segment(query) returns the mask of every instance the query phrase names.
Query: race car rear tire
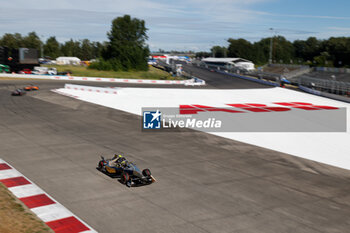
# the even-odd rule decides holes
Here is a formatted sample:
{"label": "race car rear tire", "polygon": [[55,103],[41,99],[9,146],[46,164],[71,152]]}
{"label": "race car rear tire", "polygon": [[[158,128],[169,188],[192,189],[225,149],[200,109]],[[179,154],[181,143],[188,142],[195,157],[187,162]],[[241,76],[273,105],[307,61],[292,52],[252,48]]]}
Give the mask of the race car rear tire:
{"label": "race car rear tire", "polygon": [[124,172],[123,172],[121,177],[121,181],[123,184],[127,184],[130,180],[130,177],[128,173]]}
{"label": "race car rear tire", "polygon": [[143,176],[148,177],[152,176],[151,175],[151,171],[147,168],[142,171]]}

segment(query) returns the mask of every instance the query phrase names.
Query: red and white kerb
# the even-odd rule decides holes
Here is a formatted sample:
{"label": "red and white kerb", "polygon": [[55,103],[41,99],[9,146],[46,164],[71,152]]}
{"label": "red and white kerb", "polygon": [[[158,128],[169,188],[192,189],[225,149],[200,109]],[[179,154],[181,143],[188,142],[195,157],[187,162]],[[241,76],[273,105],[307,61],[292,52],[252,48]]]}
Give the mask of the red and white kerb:
{"label": "red and white kerb", "polygon": [[60,233],[97,232],[89,226],[58,202],[51,197],[40,188],[7,163],[3,160],[0,159],[0,182],[4,185],[21,201],[56,233]]}

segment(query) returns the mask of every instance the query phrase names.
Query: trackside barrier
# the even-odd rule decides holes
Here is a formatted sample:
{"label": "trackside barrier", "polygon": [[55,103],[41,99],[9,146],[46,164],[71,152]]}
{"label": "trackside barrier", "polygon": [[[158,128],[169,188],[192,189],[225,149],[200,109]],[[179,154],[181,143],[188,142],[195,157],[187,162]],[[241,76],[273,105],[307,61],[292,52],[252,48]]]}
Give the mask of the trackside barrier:
{"label": "trackside barrier", "polygon": [[75,215],[58,202],[43,190],[40,188],[5,161],[0,158],[0,183],[7,187],[10,192],[16,197],[53,230],[53,231],[58,233],[73,232],[96,233],[96,231]]}
{"label": "trackside barrier", "polygon": [[65,89],[74,90],[84,91],[93,92],[108,94],[118,94],[120,88],[115,88],[101,87],[85,86],[81,85],[65,84]]}
{"label": "trackside barrier", "polygon": [[[102,82],[119,83],[145,84],[151,84],[172,85],[185,85],[187,84],[192,85],[192,83],[196,83],[191,79],[192,80],[157,80],[135,79],[125,79],[111,78],[89,77],[66,76],[54,75],[42,75],[22,74],[0,74],[0,77],[19,78],[37,79],[52,80],[76,81]],[[201,85],[205,85],[205,82],[204,84]]]}
{"label": "trackside barrier", "polygon": [[303,76],[299,78],[299,85],[313,87],[321,91],[325,91],[341,95],[348,95],[349,92],[350,94],[350,83],[323,79],[312,77]]}
{"label": "trackside barrier", "polygon": [[348,73],[348,74],[350,73],[350,69],[346,68],[342,68],[326,67],[315,67],[315,70],[321,72],[325,72],[340,73]]}
{"label": "trackside barrier", "polygon": [[321,96],[321,92],[316,90],[314,90],[310,88],[300,85],[299,84],[299,89],[304,91],[308,93],[316,95]]}
{"label": "trackside barrier", "polygon": [[343,96],[338,95],[329,93],[316,90],[300,85],[299,84],[299,89],[308,93],[324,97],[336,100],[345,102],[350,103],[350,98]]}
{"label": "trackside barrier", "polygon": [[263,84],[277,87],[278,86],[280,85],[277,83],[271,82],[264,80],[254,78],[245,76],[243,76],[236,74],[226,72],[218,70],[215,70],[216,72],[227,75],[239,78],[246,80],[255,82]]}

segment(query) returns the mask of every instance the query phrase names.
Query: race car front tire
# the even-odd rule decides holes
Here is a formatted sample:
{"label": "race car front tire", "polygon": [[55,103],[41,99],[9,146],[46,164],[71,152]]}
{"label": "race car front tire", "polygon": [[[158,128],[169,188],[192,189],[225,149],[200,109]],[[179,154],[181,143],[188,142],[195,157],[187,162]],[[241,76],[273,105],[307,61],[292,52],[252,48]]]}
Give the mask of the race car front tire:
{"label": "race car front tire", "polygon": [[124,172],[123,172],[121,177],[121,181],[123,184],[127,184],[130,180],[130,177],[128,173]]}
{"label": "race car front tire", "polygon": [[142,171],[143,176],[147,177],[151,177],[151,171],[147,168]]}

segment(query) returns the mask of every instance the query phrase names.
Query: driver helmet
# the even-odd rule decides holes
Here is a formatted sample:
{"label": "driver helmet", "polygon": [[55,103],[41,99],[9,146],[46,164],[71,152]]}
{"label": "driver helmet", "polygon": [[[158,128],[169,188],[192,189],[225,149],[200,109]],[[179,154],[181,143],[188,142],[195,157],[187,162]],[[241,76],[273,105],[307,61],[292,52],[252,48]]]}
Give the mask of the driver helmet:
{"label": "driver helmet", "polygon": [[121,155],[117,155],[116,157],[118,162],[121,162],[125,160],[125,158]]}
{"label": "driver helmet", "polygon": [[127,161],[124,159],[120,164],[124,167],[128,166],[127,165]]}

